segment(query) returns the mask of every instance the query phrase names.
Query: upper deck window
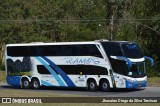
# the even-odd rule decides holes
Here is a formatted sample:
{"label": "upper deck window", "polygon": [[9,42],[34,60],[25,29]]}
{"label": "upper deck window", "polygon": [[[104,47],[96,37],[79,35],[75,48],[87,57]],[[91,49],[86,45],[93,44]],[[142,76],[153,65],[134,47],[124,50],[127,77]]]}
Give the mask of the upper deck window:
{"label": "upper deck window", "polygon": [[106,53],[109,57],[112,56],[123,56],[127,58],[135,58],[133,59],[138,58],[142,58],[143,56],[143,54],[139,46],[135,43],[131,43],[123,42],[125,43],[118,42],[120,43],[114,42],[101,42],[102,45]]}
{"label": "upper deck window", "polygon": [[118,43],[110,42],[101,42],[102,45],[105,51],[108,56],[122,56],[122,53],[120,45]]}
{"label": "upper deck window", "polygon": [[75,45],[43,45],[39,46],[41,45],[31,46],[11,46],[7,47],[7,55],[10,56],[16,57],[31,56],[91,56],[98,57],[102,58],[102,56],[100,52],[96,46],[97,45],[91,44],[77,44]]}
{"label": "upper deck window", "polygon": [[125,43],[127,44],[122,44],[121,47],[123,51],[124,56],[128,58],[142,58],[143,56],[143,55],[140,48],[137,44],[133,43],[131,44]]}

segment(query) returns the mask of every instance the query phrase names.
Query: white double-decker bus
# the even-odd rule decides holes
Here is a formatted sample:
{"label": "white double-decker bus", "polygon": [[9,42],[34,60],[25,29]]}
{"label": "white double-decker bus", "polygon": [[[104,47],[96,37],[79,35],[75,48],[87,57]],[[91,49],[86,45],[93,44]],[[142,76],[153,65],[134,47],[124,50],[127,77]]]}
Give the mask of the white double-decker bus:
{"label": "white double-decker bus", "polygon": [[115,41],[99,40],[94,41],[86,42],[71,42],[49,43],[37,43],[15,44],[10,44],[6,45],[6,77],[7,83],[16,86],[20,86],[25,89],[31,88],[36,89],[40,88],[42,86],[48,86],[71,87],[85,87],[92,91],[96,91],[98,88],[103,91],[108,91],[112,88],[133,88],[146,87],[147,83],[147,80],[145,64],[145,59],[149,59],[153,66],[153,61],[150,57],[143,56],[139,46],[135,43],[124,41]]}

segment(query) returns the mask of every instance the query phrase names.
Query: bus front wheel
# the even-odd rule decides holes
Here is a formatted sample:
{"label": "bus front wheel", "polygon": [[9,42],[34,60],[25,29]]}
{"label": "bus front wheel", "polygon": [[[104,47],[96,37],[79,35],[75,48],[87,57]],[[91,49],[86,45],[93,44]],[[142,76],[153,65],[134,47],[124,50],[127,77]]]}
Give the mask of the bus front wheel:
{"label": "bus front wheel", "polygon": [[95,92],[97,89],[97,84],[95,80],[89,80],[88,83],[88,87],[90,91]]}
{"label": "bus front wheel", "polygon": [[22,78],[22,88],[25,89],[29,89],[30,88],[30,84],[28,79],[24,78],[23,80]]}
{"label": "bus front wheel", "polygon": [[33,79],[32,82],[32,88],[35,89],[39,89],[40,88],[40,84],[38,79]]}

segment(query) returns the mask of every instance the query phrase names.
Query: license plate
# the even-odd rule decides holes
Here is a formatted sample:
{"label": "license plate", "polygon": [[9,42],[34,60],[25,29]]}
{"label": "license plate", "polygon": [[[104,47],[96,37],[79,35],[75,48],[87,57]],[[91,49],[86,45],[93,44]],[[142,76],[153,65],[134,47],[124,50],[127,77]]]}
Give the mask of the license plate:
{"label": "license plate", "polygon": [[140,87],[143,86],[139,84],[138,86]]}

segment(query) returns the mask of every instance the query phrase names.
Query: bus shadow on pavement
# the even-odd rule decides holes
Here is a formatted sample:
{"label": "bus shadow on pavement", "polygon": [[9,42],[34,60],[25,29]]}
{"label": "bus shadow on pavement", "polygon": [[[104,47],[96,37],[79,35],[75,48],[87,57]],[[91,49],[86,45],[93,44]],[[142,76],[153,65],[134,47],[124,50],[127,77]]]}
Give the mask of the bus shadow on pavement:
{"label": "bus shadow on pavement", "polygon": [[[74,87],[67,88],[69,87],[47,87],[43,86],[39,89],[23,89],[18,86],[5,85],[1,85],[0,87],[2,87],[0,89],[17,89],[26,90],[30,90],[45,91],[53,91],[51,90],[55,91],[53,90],[60,91],[85,91],[86,93],[86,91],[90,92],[88,89],[80,87],[72,88]],[[116,89],[112,89],[108,92],[132,92],[145,90],[145,88],[130,89],[120,88]],[[97,91],[98,92],[102,92],[99,88]]]}

